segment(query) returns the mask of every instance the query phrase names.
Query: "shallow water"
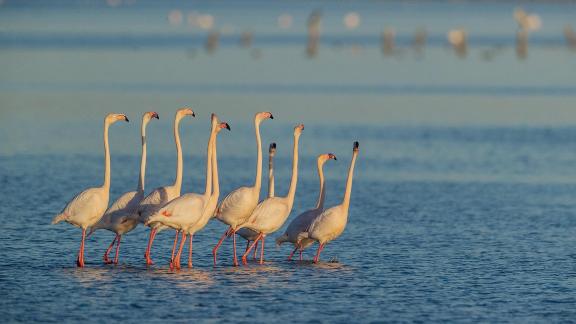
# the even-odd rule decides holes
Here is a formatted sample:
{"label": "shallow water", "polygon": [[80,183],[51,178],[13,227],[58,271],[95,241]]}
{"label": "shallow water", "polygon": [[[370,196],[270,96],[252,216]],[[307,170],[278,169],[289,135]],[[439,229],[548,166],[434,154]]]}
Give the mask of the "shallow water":
{"label": "shallow water", "polygon": [[[518,3],[452,2],[318,2],[252,1],[242,6],[235,2],[127,1],[116,9],[99,2],[0,2],[0,139],[0,291],[0,317],[4,321],[191,321],[262,322],[277,321],[360,322],[405,321],[434,322],[566,322],[576,319],[576,220],[574,216],[576,181],[576,99],[575,54],[564,46],[560,30],[576,17],[574,3],[525,3],[526,10],[541,13],[544,28],[531,36],[529,55],[521,61],[514,54],[512,10]],[[102,230],[87,240],[85,269],[74,267],[81,231],[67,224],[48,225],[73,194],[102,181],[101,120],[107,111],[126,112],[132,122],[114,125],[110,130],[112,161],[111,200],[136,187],[139,161],[139,120],[143,110],[158,110],[161,120],[149,123],[147,190],[173,182],[175,161],[170,119],[181,105],[191,105],[199,117],[183,121],[180,128],[184,150],[184,192],[201,191],[209,114],[213,111],[230,123],[233,131],[220,133],[218,146],[222,194],[253,181],[255,158],[251,116],[255,111],[271,110],[276,118],[261,125],[264,144],[278,143],[276,193],[285,193],[289,183],[292,126],[302,121],[306,126],[300,141],[300,175],[292,217],[314,205],[318,188],[315,167],[315,155],[332,151],[339,159],[326,163],[327,206],[340,203],[353,141],[360,141],[348,226],[340,238],[326,246],[318,265],[310,262],[315,250],[307,250],[304,262],[288,262],[289,246],[274,247],[275,233],[268,238],[265,263],[232,268],[230,240],[221,247],[218,265],[213,268],[211,250],[226,227],[215,220],[194,237],[194,268],[171,273],[167,265],[174,232],[159,233],[152,253],[157,265],[147,268],[142,260],[148,233],[142,226],[123,238],[119,266],[102,265],[101,257],[114,235]],[[165,16],[173,9],[214,14],[218,28],[227,29],[215,54],[203,51],[206,32],[185,25],[169,26]],[[304,55],[305,22],[312,9],[323,8],[323,39],[318,56],[310,60]],[[470,48],[467,58],[459,60],[443,41],[448,28],[464,26],[470,31]],[[398,52],[385,58],[377,45],[381,30],[388,25],[398,29]],[[408,48],[414,29],[425,25],[430,39],[422,56]],[[340,19],[351,10],[361,13],[362,23],[356,31],[345,30]],[[276,19],[281,13],[293,14],[294,26],[289,31],[277,28]],[[254,30],[253,48],[237,47],[240,31]]]}

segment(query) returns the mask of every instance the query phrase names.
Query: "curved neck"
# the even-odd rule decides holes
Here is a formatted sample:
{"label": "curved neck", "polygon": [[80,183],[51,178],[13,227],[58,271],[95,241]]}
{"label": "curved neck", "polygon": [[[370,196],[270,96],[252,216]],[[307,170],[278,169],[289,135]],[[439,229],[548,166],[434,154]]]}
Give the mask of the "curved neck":
{"label": "curved neck", "polygon": [[348,173],[346,187],[344,196],[342,204],[343,205],[345,210],[348,211],[348,207],[349,207],[352,188],[352,183],[355,164],[356,158],[358,153],[354,151],[353,156],[350,165]]}
{"label": "curved neck", "polygon": [[206,196],[210,196],[212,191],[212,158],[213,150],[212,146],[215,135],[214,125],[212,128],[212,130],[208,141],[207,148],[206,173],[205,191],[204,195]]}
{"label": "curved neck", "polygon": [[179,128],[180,118],[176,117],[174,123],[174,135],[177,153],[177,163],[176,176],[175,181],[173,186],[180,192],[182,181],[183,161],[181,144],[180,139],[179,132]]}
{"label": "curved neck", "polygon": [[144,119],[142,122],[141,129],[141,133],[142,149],[141,156],[140,171],[138,187],[137,191],[140,192],[144,192],[145,186],[145,181],[146,161],[147,157],[146,142],[146,129],[147,123]]}
{"label": "curved neck", "polygon": [[105,170],[103,187],[106,189],[110,189],[110,180],[111,176],[110,165],[110,154],[109,147],[108,134],[109,124],[106,120],[104,123],[104,139],[105,161]]}
{"label": "curved neck", "polygon": [[219,186],[218,170],[217,157],[217,136],[215,136],[213,140],[212,149],[212,180],[213,186],[212,191],[213,189],[212,196],[217,200],[219,196],[220,191]]}
{"label": "curved neck", "polygon": [[297,183],[298,173],[298,153],[299,139],[300,137],[295,135],[294,138],[293,152],[292,173],[290,185],[289,190],[287,197],[289,201],[289,205],[292,206],[294,199]]}
{"label": "curved neck", "polygon": [[325,196],[324,176],[323,171],[323,167],[324,163],[323,162],[319,160],[317,164],[317,168],[319,177],[320,184],[320,188],[316,209],[322,210],[324,206]]}
{"label": "curved neck", "polygon": [[260,127],[260,123],[259,119],[254,121],[255,127],[256,138],[257,146],[257,162],[256,177],[254,185],[254,188],[259,192],[261,187],[261,183],[262,163],[262,154],[261,139],[259,125]]}
{"label": "curved neck", "polygon": [[274,179],[273,160],[273,156],[271,153],[269,156],[269,178],[268,193],[268,197],[274,197]]}

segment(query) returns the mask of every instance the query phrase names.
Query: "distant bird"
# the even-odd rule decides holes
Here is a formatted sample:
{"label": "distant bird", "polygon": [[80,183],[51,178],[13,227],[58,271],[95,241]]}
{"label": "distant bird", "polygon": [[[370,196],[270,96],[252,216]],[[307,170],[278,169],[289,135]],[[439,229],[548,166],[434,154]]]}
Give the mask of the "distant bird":
{"label": "distant bird", "polygon": [[315,264],[319,261],[319,257],[326,243],[327,243],[339,237],[346,227],[350,202],[352,187],[352,183],[355,164],[359,149],[359,143],[354,141],[353,154],[349,169],[344,197],[341,204],[327,209],[314,219],[303,239],[310,239],[318,242],[319,246],[314,260]]}
{"label": "distant bird", "polygon": [[125,193],[118,198],[108,209],[98,223],[91,226],[89,236],[99,229],[105,229],[114,232],[116,236],[106,251],[103,258],[105,263],[109,264],[113,262],[109,258],[109,254],[116,242],[116,250],[113,263],[117,265],[119,257],[119,252],[122,235],[136,228],[139,220],[135,217],[137,208],[144,196],[145,184],[145,179],[147,152],[146,147],[146,127],[152,118],[160,119],[156,112],[147,112],[143,114],[141,128],[141,137],[142,145],[139,180],[137,190]]}
{"label": "distant bird", "polygon": [[294,218],[286,230],[284,234],[276,239],[276,244],[280,245],[287,241],[294,245],[294,249],[289,255],[288,260],[291,260],[295,252],[299,250],[300,254],[300,260],[302,260],[302,253],[304,249],[313,244],[314,241],[310,239],[304,239],[305,234],[308,229],[315,218],[321,214],[324,208],[325,194],[325,187],[323,169],[325,162],[331,159],[337,160],[336,156],[331,153],[319,155],[317,159],[317,167],[320,183],[320,188],[317,203],[315,208],[306,211]]}
{"label": "distant bird", "polygon": [[[274,197],[274,178],[273,159],[275,155],[276,151],[276,143],[271,143],[269,147],[269,177],[268,194],[268,198]],[[249,245],[250,247],[250,242],[256,240],[259,234],[247,228],[242,228],[236,232],[247,241],[245,252],[248,251]],[[255,260],[258,246],[257,242],[254,249],[254,253],[253,257]],[[263,254],[263,248],[261,252]]]}
{"label": "distant bird", "polygon": [[467,40],[468,36],[466,31],[462,27],[457,29],[453,29],[448,32],[447,37],[448,41],[452,46],[455,52],[459,57],[464,58],[467,54],[467,46],[468,48]]}
{"label": "distant bird", "polygon": [[295,195],[298,178],[298,157],[299,139],[304,128],[304,124],[299,124],[294,129],[294,135],[292,173],[290,185],[288,193],[285,197],[274,197],[268,198],[258,204],[250,216],[247,222],[241,225],[240,228],[247,228],[259,234],[252,244],[245,253],[242,258],[243,264],[247,264],[247,257],[249,253],[255,246],[258,241],[262,240],[262,250],[259,263],[263,265],[263,256],[264,242],[266,235],[277,231],[284,223],[288,217],[292,209]]}
{"label": "distant bird", "polygon": [[[186,107],[178,110],[175,115],[174,124],[174,137],[176,145],[177,155],[177,165],[175,182],[171,185],[157,188],[155,189],[143,199],[137,209],[138,217],[139,222],[144,224],[152,214],[153,214],[165,204],[175,198],[180,196],[182,180],[183,164],[182,150],[179,133],[179,125],[181,120],[186,116],[190,115],[195,118],[195,114],[192,109]],[[149,226],[151,229],[147,248],[145,253],[145,257],[147,265],[152,265],[153,262],[150,256],[151,249],[156,233],[168,227],[160,224],[156,223]],[[176,233],[176,239],[178,234]]]}
{"label": "distant bird", "polygon": [[[169,227],[181,232],[182,236],[180,247],[176,256],[172,261],[171,268],[180,269],[180,262],[182,250],[188,234],[192,237],[194,233],[189,230],[194,229],[202,229],[199,227],[193,227],[199,222],[203,223],[202,228],[213,215],[213,211],[205,215],[204,212],[210,201],[213,197],[212,188],[213,178],[213,147],[215,144],[216,136],[222,128],[231,129],[227,123],[220,123],[217,117],[213,113],[211,124],[211,130],[207,146],[206,179],[205,190],[203,194],[193,193],[188,193],[174,199],[166,204],[148,219],[146,225],[158,223]],[[191,267],[191,260],[189,260],[189,266]],[[214,208],[217,205],[213,204]]]}
{"label": "distant bird", "polygon": [[110,156],[108,136],[108,130],[110,125],[120,120],[129,121],[125,114],[108,114],[104,120],[104,139],[105,161],[105,167],[104,182],[101,187],[95,187],[84,190],[73,198],[62,211],[52,220],[52,224],[56,224],[63,221],[67,222],[82,229],[82,238],[77,261],[77,267],[84,267],[84,249],[86,233],[86,229],[98,222],[105,212],[108,205],[111,173],[110,166]]}
{"label": "distant bird", "polygon": [[571,25],[566,25],[564,28],[564,35],[569,48],[573,49],[571,50],[576,50],[576,33],[573,29]]}
{"label": "distant bird", "polygon": [[227,195],[217,208],[215,213],[215,217],[229,226],[213,250],[213,256],[214,264],[216,264],[217,252],[220,246],[226,237],[231,235],[233,238],[233,258],[234,266],[238,265],[236,249],[236,238],[235,233],[238,227],[247,220],[258,203],[261,186],[262,160],[262,152],[260,130],[260,123],[267,118],[273,119],[271,112],[260,112],[255,115],[254,120],[254,124],[256,136],[257,152],[257,159],[256,178],[253,186],[244,186],[236,189]]}

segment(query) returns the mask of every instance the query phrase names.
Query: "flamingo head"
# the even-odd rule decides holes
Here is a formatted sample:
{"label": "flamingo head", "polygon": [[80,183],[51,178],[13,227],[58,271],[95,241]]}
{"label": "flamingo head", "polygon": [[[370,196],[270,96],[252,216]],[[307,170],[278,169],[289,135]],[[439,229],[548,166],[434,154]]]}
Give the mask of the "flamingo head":
{"label": "flamingo head", "polygon": [[255,115],[255,120],[259,122],[266,119],[274,119],[274,118],[271,112],[260,112]]}
{"label": "flamingo head", "polygon": [[147,122],[153,118],[159,119],[159,116],[157,112],[151,111],[149,112],[144,113],[143,118],[143,120]]}
{"label": "flamingo head", "polygon": [[230,131],[231,129],[228,123],[226,122],[223,122],[219,123],[219,124],[217,128],[217,132],[218,132],[223,129],[226,129]]}
{"label": "flamingo head", "polygon": [[355,141],[353,147],[353,151],[354,153],[358,153],[359,149],[359,142],[357,141]]}
{"label": "flamingo head", "polygon": [[334,154],[330,153],[326,153],[318,156],[317,161],[319,165],[323,165],[326,161],[331,160],[337,160],[336,156]]}
{"label": "flamingo head", "polygon": [[294,136],[300,136],[302,132],[304,129],[304,124],[297,124],[299,125],[295,126],[294,131]]}
{"label": "flamingo head", "polygon": [[274,142],[270,144],[269,148],[269,152],[270,156],[274,156],[276,152],[276,142],[275,144]]}
{"label": "flamingo head", "polygon": [[191,108],[187,107],[182,107],[184,108],[179,109],[176,114],[177,118],[182,118],[186,116],[190,115],[193,117],[195,117],[196,116],[194,112]]}
{"label": "flamingo head", "polygon": [[126,115],[124,114],[110,113],[112,114],[108,114],[105,119],[105,122],[109,124],[112,124],[118,121],[122,120],[127,122],[129,121]]}

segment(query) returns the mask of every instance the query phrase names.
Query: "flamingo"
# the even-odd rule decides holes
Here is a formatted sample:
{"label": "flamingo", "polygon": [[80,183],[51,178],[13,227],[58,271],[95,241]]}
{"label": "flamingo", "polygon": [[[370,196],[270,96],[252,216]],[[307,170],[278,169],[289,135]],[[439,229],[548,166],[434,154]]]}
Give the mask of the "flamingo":
{"label": "flamingo", "polygon": [[86,229],[98,222],[103,215],[108,205],[111,173],[110,168],[110,156],[108,136],[108,130],[110,125],[120,120],[129,121],[125,114],[108,114],[104,120],[104,131],[103,131],[105,158],[105,165],[104,182],[101,187],[95,187],[84,190],[75,196],[66,206],[61,213],[54,217],[51,223],[56,224],[63,221],[67,222],[82,229],[82,237],[77,262],[77,267],[84,267],[84,250],[86,234]]}
{"label": "flamingo", "polygon": [[[192,239],[193,232],[189,229],[201,229],[193,226],[199,222],[203,223],[202,228],[204,227],[213,214],[216,204],[213,203],[212,213],[204,213],[213,198],[212,190],[213,174],[212,168],[213,162],[213,147],[216,143],[216,136],[222,128],[231,129],[227,123],[220,123],[217,117],[213,113],[212,118],[212,125],[207,147],[206,177],[205,194],[189,193],[181,196],[167,203],[148,219],[146,225],[150,226],[152,224],[159,223],[174,229],[182,233],[182,238],[180,247],[178,252],[171,262],[171,268],[180,269],[180,263],[181,253],[188,234]],[[189,265],[191,268],[191,260],[189,260]]]}
{"label": "flamingo", "polygon": [[220,246],[226,237],[232,235],[233,237],[233,262],[234,266],[238,266],[236,250],[236,238],[235,234],[237,227],[246,221],[258,203],[261,186],[262,160],[262,152],[260,130],[260,123],[267,118],[273,119],[271,112],[260,112],[255,115],[254,120],[257,148],[257,165],[255,182],[253,186],[244,186],[236,189],[227,195],[216,210],[215,214],[216,218],[230,226],[222,236],[217,244],[213,249],[213,257],[214,265],[216,265],[217,253]]}
{"label": "flamingo", "polygon": [[316,255],[314,258],[314,263],[318,263],[320,254],[324,248],[325,244],[339,237],[346,227],[350,202],[353,176],[355,164],[359,149],[359,143],[354,141],[352,158],[348,173],[345,192],[343,200],[341,204],[332,207],[322,212],[319,216],[315,218],[307,232],[303,236],[304,239],[310,239],[314,241],[318,241],[319,245]]}
{"label": "flamingo", "polygon": [[300,255],[300,261],[302,261],[302,253],[304,249],[313,244],[314,241],[309,239],[302,239],[302,234],[304,234],[316,217],[321,214],[324,208],[325,194],[325,190],[323,168],[325,162],[332,159],[337,160],[336,156],[330,152],[325,154],[322,154],[317,157],[317,167],[320,183],[320,188],[317,203],[315,208],[306,211],[296,217],[289,225],[283,235],[277,238],[276,242],[279,246],[285,242],[289,242],[294,245],[294,249],[289,256],[287,260],[291,260],[295,252],[299,249]]}
{"label": "flamingo", "polygon": [[116,236],[105,252],[103,258],[105,263],[109,264],[113,262],[109,258],[109,254],[116,242],[116,249],[113,263],[117,265],[119,257],[119,252],[122,235],[134,229],[138,224],[137,219],[133,216],[140,202],[144,197],[146,162],[146,127],[152,118],[160,119],[156,112],[147,112],[143,114],[141,128],[142,151],[141,156],[139,180],[137,190],[125,193],[118,198],[108,209],[98,223],[91,226],[89,236],[99,229],[105,229],[114,232]]}
{"label": "flamingo", "polygon": [[[175,198],[180,196],[182,180],[183,160],[179,132],[179,125],[181,120],[188,115],[195,117],[195,114],[191,108],[185,107],[178,110],[175,115],[174,124],[174,136],[177,153],[177,165],[175,182],[172,185],[161,187],[155,189],[143,199],[137,209],[138,219],[139,222],[144,224],[148,219],[154,213],[165,204]],[[150,225],[151,230],[147,247],[145,254],[146,264],[151,266],[153,262],[150,256],[151,249],[156,233],[168,227],[158,223]],[[178,236],[178,231],[176,234],[176,240]]]}
{"label": "flamingo", "polygon": [[248,228],[260,234],[257,237],[242,257],[243,264],[247,264],[247,256],[259,241],[262,240],[262,246],[259,263],[263,265],[263,256],[264,242],[266,235],[274,232],[280,228],[284,223],[289,215],[293,206],[298,177],[298,154],[299,140],[305,125],[299,124],[294,129],[294,140],[293,151],[292,174],[289,190],[287,196],[283,197],[274,197],[268,198],[261,202],[254,210],[247,222],[241,225],[240,228]]}
{"label": "flamingo", "polygon": [[[273,161],[276,151],[276,143],[271,143],[269,147],[269,177],[268,194],[268,198],[274,197],[274,178]],[[247,228],[242,228],[237,231],[237,234],[244,238],[247,242],[245,253],[248,249],[251,241],[253,241],[258,237],[258,233],[251,230]],[[253,258],[256,259],[256,252],[258,247],[257,243],[254,249],[254,253]]]}

